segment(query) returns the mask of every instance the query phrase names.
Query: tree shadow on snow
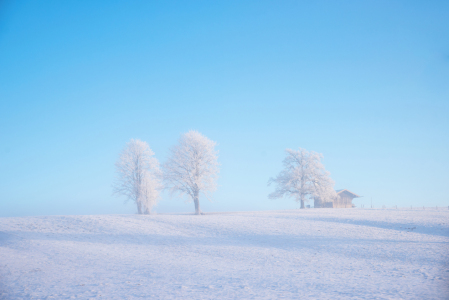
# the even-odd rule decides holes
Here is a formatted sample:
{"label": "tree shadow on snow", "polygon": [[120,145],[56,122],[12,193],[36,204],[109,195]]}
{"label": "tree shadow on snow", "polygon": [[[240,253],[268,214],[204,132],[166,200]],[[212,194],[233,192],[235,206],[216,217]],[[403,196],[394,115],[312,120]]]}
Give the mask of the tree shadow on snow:
{"label": "tree shadow on snow", "polygon": [[403,223],[382,221],[366,220],[358,220],[350,219],[350,216],[346,218],[344,216],[340,217],[336,217],[317,215],[313,215],[295,214],[295,211],[285,211],[286,215],[283,215],[282,218],[314,221],[353,225],[370,227],[389,230],[393,230],[403,232],[412,232],[422,234],[432,235],[445,237],[449,237],[449,221],[443,226],[440,225],[439,227],[433,226],[428,226],[418,223],[408,222],[410,223]]}
{"label": "tree shadow on snow", "polygon": [[[226,233],[206,236],[192,236],[149,234],[108,234],[86,233],[55,233],[27,232],[24,236],[23,232],[3,232],[7,235],[21,236],[22,240],[40,240],[60,242],[65,241],[93,244],[114,245],[150,246],[161,247],[161,251],[167,251],[171,248],[181,248],[185,251],[206,251],[202,249],[216,249],[234,247],[245,247],[249,249],[260,248],[268,249],[273,248],[282,250],[303,253],[306,249],[306,252],[316,252],[368,260],[399,261],[427,262],[427,258],[410,253],[410,249],[427,248],[431,245],[439,244],[448,250],[449,242],[429,242],[359,238],[339,238],[327,236],[314,236],[275,234],[249,234],[234,230]],[[448,253],[445,254],[437,264],[446,262]],[[416,251],[420,253],[426,250]],[[392,244],[397,245],[392,248]]]}

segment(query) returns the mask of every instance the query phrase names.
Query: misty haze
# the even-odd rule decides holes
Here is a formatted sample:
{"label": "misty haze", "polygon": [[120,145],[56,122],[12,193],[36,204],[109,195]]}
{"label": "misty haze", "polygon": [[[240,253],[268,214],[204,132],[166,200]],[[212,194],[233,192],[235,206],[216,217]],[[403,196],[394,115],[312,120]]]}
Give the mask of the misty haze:
{"label": "misty haze", "polygon": [[224,1],[220,2],[144,1],[35,2],[22,0],[0,2],[0,299],[449,299],[449,58],[449,1],[380,1],[310,2],[292,1]]}

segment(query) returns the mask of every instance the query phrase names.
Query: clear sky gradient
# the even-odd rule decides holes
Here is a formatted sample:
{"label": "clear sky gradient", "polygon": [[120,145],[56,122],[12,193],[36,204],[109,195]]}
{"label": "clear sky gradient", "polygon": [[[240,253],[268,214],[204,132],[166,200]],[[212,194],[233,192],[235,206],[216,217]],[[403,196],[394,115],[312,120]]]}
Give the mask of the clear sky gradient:
{"label": "clear sky gradient", "polygon": [[[293,199],[268,200],[273,187],[267,187],[267,180],[281,171],[285,148],[303,148],[323,153],[325,166],[336,183],[335,189],[346,188],[364,197],[353,201],[357,205],[374,206],[449,206],[449,1],[377,1],[0,1],[0,216],[136,213],[134,205],[112,195],[111,185],[115,175],[114,164],[121,150],[132,137],[147,141],[162,163],[181,134],[191,129],[197,130],[218,143],[221,172],[213,203],[200,199],[204,211],[230,211],[299,208]],[[159,212],[194,212],[193,204],[165,195],[155,210]]]}

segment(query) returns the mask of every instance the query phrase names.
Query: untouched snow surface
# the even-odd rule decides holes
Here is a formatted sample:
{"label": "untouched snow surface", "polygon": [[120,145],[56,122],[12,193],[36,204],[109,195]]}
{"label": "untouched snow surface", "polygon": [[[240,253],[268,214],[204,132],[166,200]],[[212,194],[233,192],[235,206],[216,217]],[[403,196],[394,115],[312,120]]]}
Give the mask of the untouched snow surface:
{"label": "untouched snow surface", "polygon": [[202,216],[190,215],[113,215],[0,218],[0,299],[136,299],[140,298],[163,299],[305,299],[449,299],[449,210],[306,209],[282,211],[207,214]]}

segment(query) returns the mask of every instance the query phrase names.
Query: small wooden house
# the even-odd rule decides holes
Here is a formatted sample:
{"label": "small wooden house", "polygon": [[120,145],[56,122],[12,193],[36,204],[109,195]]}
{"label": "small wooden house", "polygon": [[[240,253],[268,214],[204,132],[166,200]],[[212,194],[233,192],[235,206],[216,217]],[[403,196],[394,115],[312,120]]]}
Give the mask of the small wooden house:
{"label": "small wooden house", "polygon": [[338,197],[334,200],[333,205],[334,208],[348,208],[355,207],[355,205],[351,201],[355,198],[359,198],[360,196],[346,189],[336,190],[337,196]]}
{"label": "small wooden house", "polygon": [[322,199],[314,199],[314,207],[317,208],[351,208],[356,206],[351,202],[355,198],[359,198],[360,196],[346,189],[342,189],[340,190],[336,190],[337,196],[333,201],[329,202],[324,202],[320,200]]}

